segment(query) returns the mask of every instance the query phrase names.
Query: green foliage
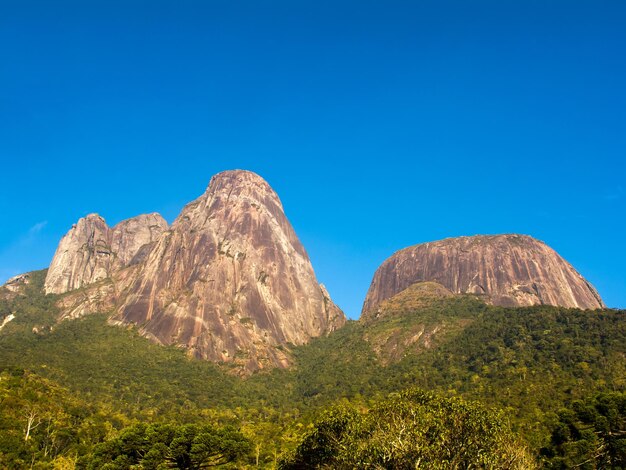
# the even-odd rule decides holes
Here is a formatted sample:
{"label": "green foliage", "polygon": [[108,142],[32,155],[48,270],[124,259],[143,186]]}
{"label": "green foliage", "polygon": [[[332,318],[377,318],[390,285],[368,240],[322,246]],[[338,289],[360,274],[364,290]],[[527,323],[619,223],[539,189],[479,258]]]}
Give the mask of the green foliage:
{"label": "green foliage", "polygon": [[189,358],[181,349],[159,346],[142,337],[133,328],[110,327],[105,314],[93,314],[80,319],[55,323],[59,312],[54,303],[56,296],[45,296],[36,288],[37,282],[43,283],[43,279],[34,278],[31,283],[32,291],[11,301],[11,309],[16,315],[0,334],[0,368],[18,366],[58,382],[85,396],[113,402],[127,414],[141,416],[194,415],[185,411],[197,407],[213,407],[226,403],[231,407],[238,405],[234,390],[238,379],[227,374],[214,364]]}
{"label": "green foliage", "polygon": [[47,270],[43,270],[30,273],[30,283],[24,285],[22,295],[12,295],[7,298],[0,297],[0,319],[11,313],[16,314],[16,318],[4,327],[2,333],[5,337],[7,332],[15,333],[19,332],[30,331],[32,327],[37,326],[43,330],[49,329],[56,321],[58,311],[55,305],[57,297],[53,295],[44,296],[42,290]]}
{"label": "green foliage", "polygon": [[[580,399],[600,390],[626,390],[626,311],[608,310],[592,312],[546,306],[522,308],[505,308],[488,306],[471,297],[457,297],[434,302],[416,311],[390,316],[367,322],[351,322],[340,330],[294,350],[297,365],[292,370],[276,372],[269,376],[254,376],[248,382],[257,383],[265,379],[264,386],[279,392],[284,403],[293,403],[305,410],[327,405],[338,399],[363,400],[415,386],[451,395],[458,395],[506,410],[516,430],[520,431],[536,450],[548,442],[554,412],[573,399]],[[408,343],[397,339],[435,330],[428,345],[424,342]],[[384,349],[388,347],[398,359],[388,363],[391,354]]]}
{"label": "green foliage", "polygon": [[73,456],[85,452],[94,444],[111,435],[118,428],[128,423],[127,419],[110,409],[100,409],[83,401],[67,390],[49,381],[19,369],[12,369],[0,373],[0,467],[5,468],[25,468],[36,462],[41,465],[47,463],[52,465],[63,460],[72,460]]}
{"label": "green foliage", "polygon": [[568,408],[562,409],[558,414],[558,421],[553,427],[550,445],[542,450],[542,454],[547,458],[547,467],[561,469],[577,467],[585,469],[608,468],[622,469],[626,467],[626,393],[600,393],[590,398],[573,401]]}
{"label": "green foliage", "polygon": [[562,308],[542,306],[538,307],[509,309],[492,307],[483,313],[477,314],[464,330],[450,341],[420,355],[410,355],[387,369],[388,384],[393,389],[400,389],[414,384],[425,388],[458,394],[506,409],[514,422],[536,448],[541,447],[547,438],[550,413],[560,408],[566,401],[584,397],[597,390],[611,389],[622,390],[626,389],[626,312],[609,310],[590,312]]}
{"label": "green foliage", "polygon": [[[33,273],[24,294],[0,299],[0,312],[16,314],[0,333],[0,370],[12,377],[16,370],[29,379],[6,379],[8,397],[36,383],[55,391],[31,395],[33,403],[12,398],[14,405],[0,409],[0,442],[3,446],[1,466],[10,467],[9,462],[46,463],[69,462],[92,451],[95,444],[117,437],[123,427],[140,422],[147,424],[235,426],[253,443],[254,462],[271,468],[283,453],[292,450],[317,413],[340,400],[349,401],[353,411],[363,408],[376,409],[380,397],[415,386],[447,396],[458,396],[504,410],[515,431],[520,433],[536,453],[543,447],[556,459],[574,458],[551,444],[554,425],[560,420],[557,411],[578,400],[584,400],[598,392],[626,390],[626,312],[610,310],[590,312],[553,307],[503,308],[488,306],[471,296],[458,296],[419,303],[403,302],[401,309],[364,322],[349,322],[344,328],[299,347],[285,346],[295,363],[290,368],[259,372],[246,379],[233,376],[229,368],[188,357],[183,350],[155,345],[130,327],[110,326],[104,313],[58,323],[57,296],[44,296],[41,291],[45,272]],[[58,405],[42,405],[49,411],[58,450],[51,452],[42,439],[43,424],[34,429],[27,446],[20,442],[24,427],[23,410],[27,405],[47,403],[43,397],[59,395]],[[155,462],[162,457],[164,448],[157,446],[146,451]],[[120,454],[118,465],[126,464],[132,456]],[[70,418],[76,408],[83,410],[79,418]],[[588,438],[578,447],[590,444]]]}
{"label": "green foliage", "polygon": [[445,398],[416,389],[412,389],[382,401],[367,411],[361,411],[350,405],[338,406],[324,413],[291,456],[282,462],[280,468],[287,470],[324,468],[341,469],[364,468],[397,469],[413,469],[417,468],[440,469],[488,468],[509,469],[531,469],[536,466],[525,449],[517,442],[499,414],[490,411],[479,405],[456,398]]}
{"label": "green foliage", "polygon": [[141,424],[127,428],[117,437],[95,446],[91,454],[79,461],[79,466],[92,470],[104,468],[122,470],[136,465],[143,469],[160,469],[165,468],[196,469],[209,467],[236,468],[235,464],[243,462],[249,455],[251,450],[251,442],[235,429],[230,427],[217,428],[209,425],[182,425],[160,424],[152,425]]}

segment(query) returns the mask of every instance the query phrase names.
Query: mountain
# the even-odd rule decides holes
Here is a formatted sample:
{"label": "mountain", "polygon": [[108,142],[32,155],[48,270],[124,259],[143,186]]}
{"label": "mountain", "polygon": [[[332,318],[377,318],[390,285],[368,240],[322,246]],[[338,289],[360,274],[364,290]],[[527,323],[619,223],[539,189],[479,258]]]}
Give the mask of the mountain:
{"label": "mountain", "polygon": [[13,277],[7,280],[4,285],[0,286],[0,299],[8,300],[24,292],[25,288],[31,283],[31,277],[30,273],[25,273]]}
{"label": "mountain", "polygon": [[[626,387],[626,311],[604,309],[593,312],[543,305],[527,307],[502,307],[485,304],[485,296],[454,294],[434,282],[415,284],[380,304],[381,316],[348,322],[344,327],[289,349],[293,367],[257,371],[242,378],[229,373],[229,365],[194,359],[179,347],[163,347],[139,335],[140,328],[115,328],[107,324],[107,314],[96,314],[58,323],[58,301],[85,292],[83,288],[64,296],[42,295],[45,272],[33,272],[15,295],[0,301],[0,320],[13,316],[0,332],[0,394],[10,393],[0,410],[0,468],[24,468],[34,460],[48,462],[56,457],[46,446],[52,439],[61,456],[87,458],[95,453],[94,445],[117,437],[139,443],[129,426],[140,421],[144,427],[156,422],[184,424],[206,422],[239,426],[254,443],[260,468],[276,468],[276,459],[292,449],[301,434],[310,435],[310,418],[336,402],[350,402],[362,411],[385,395],[416,386],[448,396],[454,395],[500,409],[538,458],[552,458],[541,449],[546,446],[567,447],[578,431],[563,433],[563,425],[553,428],[558,419],[569,419],[559,409],[574,406],[577,412],[587,412],[578,403],[602,391],[625,393]],[[45,381],[43,390],[33,394],[11,384],[33,377],[31,373],[68,389],[60,402],[50,394]],[[600,442],[576,454],[576,464],[597,459],[598,450],[609,447]],[[30,411],[43,421],[25,442],[24,431]],[[624,407],[610,419],[623,424]],[[456,411],[447,414],[455,423]],[[603,432],[614,432],[603,423]],[[51,395],[57,405],[49,406]],[[560,440],[550,438],[554,431]]]}
{"label": "mountain", "polygon": [[144,251],[168,229],[167,222],[158,214],[154,213],[147,215],[141,215],[121,222],[111,229],[99,214],[91,214],[79,220],[61,240],[49,268],[44,287],[46,293],[61,294],[109,277],[130,264],[140,251]]}
{"label": "mountain", "polygon": [[45,289],[48,293],[67,293],[58,300],[64,318],[76,318],[92,312],[111,312],[110,322],[138,325],[142,334],[161,344],[181,346],[197,357],[220,362],[230,362],[248,371],[269,366],[287,366],[289,359],[282,346],[289,344],[299,345],[342,326],[346,320],[343,312],[334,305],[324,287],[317,282],[309,257],[286,217],[278,196],[260,176],[247,171],[236,170],[223,172],[213,177],[205,193],[184,208],[170,228],[158,214],[135,217],[110,229],[101,217],[92,215],[80,220],[61,241],[46,278]]}
{"label": "mountain", "polygon": [[381,302],[397,294],[415,283],[430,281],[438,283],[455,294],[478,294],[484,296],[491,304],[502,306],[550,305],[584,309],[597,309],[605,306],[595,288],[568,263],[552,249],[542,242],[525,235],[508,234],[452,238],[412,246],[399,251],[383,262],[375,273],[363,305],[362,316],[374,315]]}

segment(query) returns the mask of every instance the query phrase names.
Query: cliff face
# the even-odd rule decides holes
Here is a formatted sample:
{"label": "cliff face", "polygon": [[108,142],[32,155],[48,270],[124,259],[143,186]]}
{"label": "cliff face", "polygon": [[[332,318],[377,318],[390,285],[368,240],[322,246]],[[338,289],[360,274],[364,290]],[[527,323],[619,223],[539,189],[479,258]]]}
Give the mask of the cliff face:
{"label": "cliff face", "polygon": [[25,273],[13,277],[7,280],[5,284],[0,287],[0,300],[10,300],[20,295],[23,295],[27,287],[31,282],[31,273]]}
{"label": "cliff face", "polygon": [[6,282],[2,287],[6,288],[9,291],[15,293],[21,293],[24,289],[31,281],[30,277],[30,273],[25,273],[13,277],[6,281]]}
{"label": "cliff face", "polygon": [[362,313],[366,314],[376,309],[379,304],[415,283],[429,281],[437,282],[454,293],[485,294],[495,305],[510,306],[525,306],[543,304],[586,309],[604,308],[604,304],[597,292],[575,269],[547,245],[528,236],[518,235],[495,235],[452,238],[413,246],[399,251],[386,260],[376,271],[364,303]]}
{"label": "cliff face", "polygon": [[216,175],[203,195],[185,207],[168,232],[159,241],[139,268],[116,317],[120,321],[141,324],[145,332],[165,344],[179,344],[191,349],[197,356],[220,361],[236,361],[253,368],[268,363],[285,365],[286,358],[277,346],[287,343],[299,344],[341,326],[345,321],[344,315],[331,301],[317,282],[308,256],[287,219],[277,195],[264,180],[254,173],[243,171],[228,171]]}
{"label": "cliff face", "polygon": [[66,317],[75,317],[94,311],[113,311],[112,322],[137,324],[146,336],[160,343],[185,347],[198,357],[218,361],[232,362],[249,370],[271,365],[286,366],[288,359],[281,346],[287,344],[303,344],[311,338],[336,329],[345,323],[345,315],[332,302],[324,288],[318,284],[307,254],[286,217],[278,196],[262,178],[250,171],[226,171],[213,177],[205,194],[186,206],[170,228],[147,234],[143,218],[130,219],[109,230],[99,216],[83,218],[62,240],[46,281],[46,292],[63,292],[90,284],[89,288],[67,295],[59,301]]}
{"label": "cliff face", "polygon": [[110,277],[120,270],[129,265],[142,248],[146,248],[158,239],[167,228],[167,222],[158,214],[141,215],[121,222],[110,229],[104,219],[96,214],[91,214],[78,221],[62,239],[57,249],[47,274],[44,286],[45,293],[61,294]]}

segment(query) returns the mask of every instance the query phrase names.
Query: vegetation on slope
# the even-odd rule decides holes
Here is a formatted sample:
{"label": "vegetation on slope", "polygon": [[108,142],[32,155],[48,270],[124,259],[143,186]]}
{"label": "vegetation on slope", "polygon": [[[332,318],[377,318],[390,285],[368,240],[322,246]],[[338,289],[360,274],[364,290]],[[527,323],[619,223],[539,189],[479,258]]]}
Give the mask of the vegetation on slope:
{"label": "vegetation on slope", "polygon": [[[553,307],[506,308],[488,306],[473,296],[442,296],[415,303],[408,299],[379,317],[350,323],[329,336],[312,340],[309,345],[290,348],[296,365],[289,369],[258,373],[244,380],[227,373],[229,368],[189,358],[183,350],[155,345],[130,328],[108,326],[105,314],[56,323],[55,297],[40,294],[44,273],[33,273],[24,294],[0,300],[0,318],[13,312],[16,316],[0,333],[0,370],[4,370],[2,386],[14,383],[12,395],[34,381],[61,393],[58,423],[63,430],[64,415],[79,407],[84,414],[72,423],[99,422],[90,438],[72,438],[53,455],[47,448],[43,424],[32,430],[26,446],[17,443],[23,435],[25,408],[38,403],[45,394],[26,393],[28,404],[2,407],[2,435],[10,449],[2,448],[4,462],[33,460],[50,463],[61,458],[71,459],[91,452],[98,443],[117,438],[127,426],[153,425],[231,427],[251,441],[251,453],[245,458],[249,465],[274,466],[281,456],[294,449],[301,436],[309,432],[316,415],[340,401],[362,409],[375,409],[387,395],[416,386],[446,396],[474,400],[503,411],[503,416],[546,464],[563,465],[579,461],[570,451],[580,439],[571,426],[568,440],[558,443],[553,433],[563,427],[563,409],[578,409],[576,403],[590,401],[598,393],[623,393],[626,389],[626,312],[611,310],[589,312]],[[623,420],[626,413],[618,405],[617,416]],[[604,441],[594,442],[590,448],[603,448]],[[579,428],[592,425],[579,419]],[[595,453],[575,452],[587,458]]]}
{"label": "vegetation on slope", "polygon": [[218,428],[208,425],[187,424],[183,425],[159,424],[153,425],[139,424],[125,429],[116,437],[95,446],[92,452],[81,459],[78,466],[93,470],[105,469],[110,470],[123,470],[134,467],[147,470],[172,468],[187,469],[197,469],[210,467],[239,468],[244,465],[251,450],[251,442],[235,429],[230,427]]}
{"label": "vegetation on slope", "polygon": [[0,467],[12,469],[28,468],[37,463],[36,468],[46,468],[45,464],[56,465],[62,468],[71,468],[78,455],[89,452],[94,444],[115,435],[118,430],[130,424],[130,420],[114,408],[95,404],[82,399],[76,394],[50,381],[19,369],[13,369],[0,372]]}
{"label": "vegetation on slope", "polygon": [[417,389],[412,389],[379,402],[367,411],[349,404],[334,407],[324,413],[293,453],[282,461],[280,467],[285,470],[324,468],[335,469],[370,468],[411,469],[457,469],[478,468],[519,469],[532,470],[536,463],[511,432],[500,414],[488,410],[478,404],[467,402],[458,398],[445,398]]}
{"label": "vegetation on slope", "polygon": [[595,395],[584,400],[577,400],[573,402],[566,408],[559,411],[558,416],[558,421],[553,428],[550,444],[541,451],[548,458],[549,466],[556,469],[577,468],[610,468],[621,469],[626,468],[626,393],[608,392]]}

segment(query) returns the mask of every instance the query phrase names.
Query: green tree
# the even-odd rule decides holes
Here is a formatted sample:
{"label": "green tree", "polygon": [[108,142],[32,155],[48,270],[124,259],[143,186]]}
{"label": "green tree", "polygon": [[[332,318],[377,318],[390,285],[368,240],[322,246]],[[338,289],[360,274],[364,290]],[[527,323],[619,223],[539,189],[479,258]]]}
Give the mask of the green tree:
{"label": "green tree", "polygon": [[343,405],[329,410],[316,422],[312,431],[306,435],[293,454],[280,463],[282,469],[349,469],[356,468],[405,469],[425,468],[434,469],[494,468],[503,469],[531,469],[536,466],[524,447],[510,431],[502,416],[479,405],[455,398],[445,398],[417,389],[412,389],[382,401],[367,411],[361,411],[349,405]]}
{"label": "green tree", "polygon": [[114,469],[138,465],[144,469],[178,468],[183,469],[197,469],[211,467],[218,467],[245,461],[249,455],[252,447],[251,442],[237,430],[231,427],[216,428],[212,426],[191,424],[186,425],[157,424],[153,425],[139,424],[123,430],[119,436],[96,446],[91,456],[83,458],[82,465],[89,469],[109,468]]}
{"label": "green tree", "polygon": [[607,392],[598,394],[585,400],[575,400],[569,408],[561,410],[558,414],[558,421],[553,427],[550,445],[542,449],[542,454],[546,457],[549,467],[561,469],[570,468],[595,469],[621,469],[626,468],[626,393]]}

